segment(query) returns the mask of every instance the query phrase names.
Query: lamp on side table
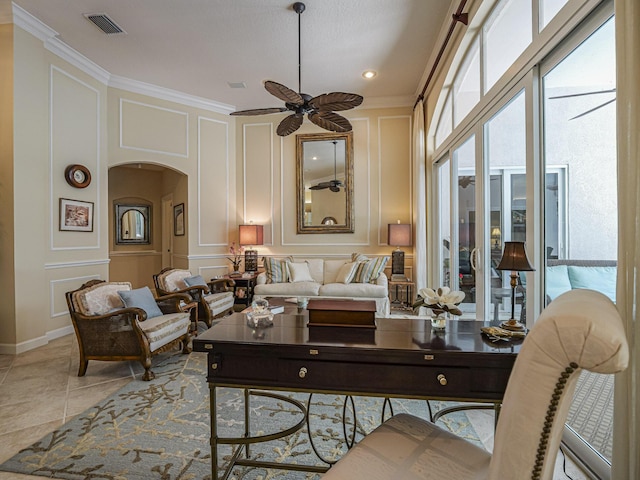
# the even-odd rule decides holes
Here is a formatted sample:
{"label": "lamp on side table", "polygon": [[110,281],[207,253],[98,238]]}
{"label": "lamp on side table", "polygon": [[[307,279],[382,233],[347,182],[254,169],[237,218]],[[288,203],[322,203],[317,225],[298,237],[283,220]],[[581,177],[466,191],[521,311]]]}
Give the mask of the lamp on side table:
{"label": "lamp on side table", "polygon": [[502,327],[512,330],[525,330],[525,326],[515,319],[515,289],[517,285],[518,271],[535,271],[531,265],[527,256],[524,242],[509,241],[504,243],[503,255],[499,264],[496,268],[498,270],[511,270],[510,276],[511,296],[511,317],[507,322],[503,322]]}
{"label": "lamp on side table", "polygon": [[245,252],[245,272],[254,272],[258,270],[258,251],[250,248],[253,246],[263,245],[263,225],[245,224],[239,226],[239,244],[242,246],[246,246],[249,248]]}
{"label": "lamp on side table", "polygon": [[406,278],[404,274],[404,252],[399,247],[412,245],[412,239],[411,224],[401,224],[399,220],[396,224],[388,224],[388,244],[392,246],[396,246],[396,250],[392,251],[392,280],[397,281],[406,281]]}

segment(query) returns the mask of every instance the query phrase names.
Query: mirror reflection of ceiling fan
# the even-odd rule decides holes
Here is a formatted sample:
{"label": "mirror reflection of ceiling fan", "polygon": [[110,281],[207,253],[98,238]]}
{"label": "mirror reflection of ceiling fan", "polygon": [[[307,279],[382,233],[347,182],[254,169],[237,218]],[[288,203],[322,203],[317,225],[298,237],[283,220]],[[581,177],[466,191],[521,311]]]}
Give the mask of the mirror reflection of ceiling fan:
{"label": "mirror reflection of ceiling fan", "polygon": [[315,185],[310,187],[310,190],[318,190],[329,189],[333,192],[340,192],[340,187],[344,187],[343,182],[337,179],[337,155],[336,151],[337,145],[337,141],[333,140],[332,142],[334,146],[334,179],[329,181],[321,182]]}
{"label": "mirror reflection of ceiling fan", "polygon": [[[549,99],[560,99],[591,95],[606,94],[615,93],[617,89],[613,88],[613,89],[594,91],[584,92],[571,94],[561,95],[549,97]],[[608,100],[601,104],[584,112],[569,119],[570,120],[578,119],[591,113],[599,109],[616,101],[616,96],[614,95],[613,99]]]}
{"label": "mirror reflection of ceiling fan", "polygon": [[279,83],[267,80],[264,85],[267,91],[279,99],[285,102],[285,107],[262,108],[238,111],[231,113],[231,115],[242,116],[270,114],[290,111],[294,112],[282,120],[277,128],[277,135],[286,136],[294,132],[301,126],[305,113],[311,122],[326,130],[337,132],[348,132],[352,130],[350,122],[344,117],[334,112],[355,108],[362,103],[363,97],[354,93],[332,92],[313,97],[302,92],[301,83],[301,50],[300,45],[301,15],[306,8],[303,2],[294,2],[293,9],[298,15],[298,93],[291,89]]}

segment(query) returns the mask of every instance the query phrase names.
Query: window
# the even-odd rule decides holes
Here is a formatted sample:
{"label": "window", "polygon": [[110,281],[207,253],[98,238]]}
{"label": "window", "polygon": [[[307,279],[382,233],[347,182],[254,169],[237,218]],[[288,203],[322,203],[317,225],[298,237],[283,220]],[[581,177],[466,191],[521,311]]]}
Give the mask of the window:
{"label": "window", "polygon": [[453,98],[454,109],[453,114],[454,125],[457,126],[480,100],[480,57],[479,40],[476,39],[467,54],[467,58],[463,64],[458,74],[454,83]]}
{"label": "window", "polygon": [[490,89],[532,42],[532,15],[531,0],[503,0],[496,8],[484,28],[484,41],[485,93]]}
{"label": "window", "polygon": [[451,95],[449,92],[446,97],[442,112],[441,112],[439,120],[435,134],[435,141],[436,147],[442,144],[445,139],[450,135],[453,129],[452,120],[452,114]]}
{"label": "window", "polygon": [[539,15],[540,23],[539,30],[542,31],[547,24],[551,21],[560,10],[569,0],[539,0]]}

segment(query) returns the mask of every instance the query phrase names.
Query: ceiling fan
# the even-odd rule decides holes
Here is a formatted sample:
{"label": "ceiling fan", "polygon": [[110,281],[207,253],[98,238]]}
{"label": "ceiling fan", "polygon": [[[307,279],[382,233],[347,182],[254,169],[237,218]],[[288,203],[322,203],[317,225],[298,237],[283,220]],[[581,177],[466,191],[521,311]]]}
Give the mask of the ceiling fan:
{"label": "ceiling fan", "polygon": [[344,117],[334,112],[355,108],[362,103],[364,97],[352,93],[334,92],[322,94],[315,97],[302,93],[301,82],[301,15],[305,8],[305,4],[301,2],[294,2],[293,9],[298,15],[298,92],[276,82],[268,80],[264,85],[266,90],[276,97],[285,102],[285,107],[262,108],[236,111],[230,115],[244,116],[270,114],[290,111],[294,112],[282,120],[277,128],[277,135],[286,136],[297,130],[301,126],[305,113],[311,122],[324,129],[336,132],[348,132],[352,130],[350,122]]}
{"label": "ceiling fan", "polygon": [[[591,95],[604,94],[615,93],[617,89],[613,88],[613,89],[594,91],[562,95],[554,96],[548,98],[550,99],[560,99]],[[616,101],[616,96],[612,98],[599,105],[573,117],[568,120],[578,119],[591,113],[599,109]]]}
{"label": "ceiling fan", "polygon": [[343,182],[337,179],[337,170],[336,149],[337,141],[332,141],[334,148],[334,179],[329,181],[321,182],[316,185],[310,187],[310,190],[320,190],[328,188],[333,192],[340,192],[340,187],[344,187]]}

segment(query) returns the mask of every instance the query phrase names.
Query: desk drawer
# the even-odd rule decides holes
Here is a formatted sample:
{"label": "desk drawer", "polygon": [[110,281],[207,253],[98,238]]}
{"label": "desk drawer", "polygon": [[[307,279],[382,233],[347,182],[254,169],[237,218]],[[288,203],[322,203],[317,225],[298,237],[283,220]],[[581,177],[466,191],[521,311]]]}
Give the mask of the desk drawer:
{"label": "desk drawer", "polygon": [[422,395],[446,397],[457,396],[461,397],[470,396],[471,378],[470,368],[409,365],[362,364],[341,362],[290,359],[281,362],[278,377],[280,384],[295,388],[312,388],[318,390],[340,390],[358,393],[366,393],[391,394],[400,392],[404,395]]}

